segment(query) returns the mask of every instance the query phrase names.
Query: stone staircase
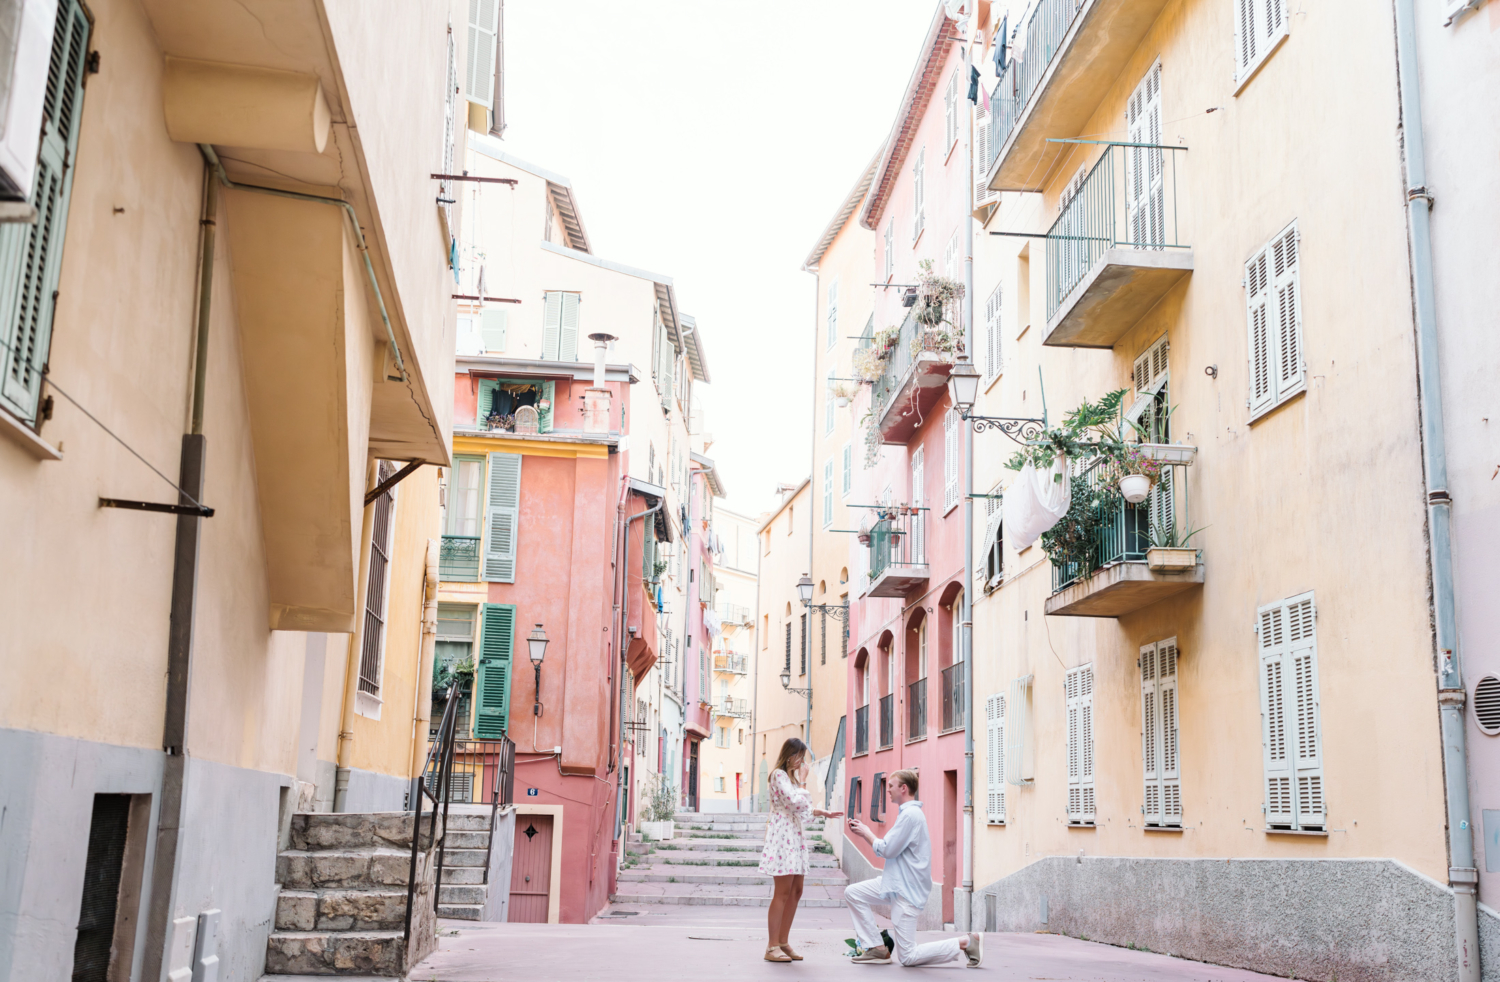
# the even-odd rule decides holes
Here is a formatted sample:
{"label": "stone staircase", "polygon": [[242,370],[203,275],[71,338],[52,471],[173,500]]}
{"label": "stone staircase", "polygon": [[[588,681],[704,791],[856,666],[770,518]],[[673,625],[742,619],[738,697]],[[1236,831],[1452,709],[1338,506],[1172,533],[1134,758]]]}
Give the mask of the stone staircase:
{"label": "stone staircase", "polygon": [[449,813],[441,883],[439,890],[438,917],[479,921],[489,893],[486,863],[489,856],[491,835],[489,806],[483,806],[477,811],[465,810],[461,812],[457,806],[452,806]]}
{"label": "stone staircase", "polygon": [[398,977],[436,947],[436,920],[432,907],[432,855],[424,820],[412,930],[412,951],[406,952],[404,926],[411,859],[412,815],[402,812],[373,813],[298,813],[291,820],[291,848],[278,854],[277,879],[281,886],[276,906],[274,928],[268,940],[264,982],[282,982],[293,978],[337,976],[363,978]]}
{"label": "stone staircase", "polygon": [[[768,907],[772,893],[772,879],[757,872],[768,818],[767,813],[677,813],[674,838],[666,842],[644,842],[634,833],[626,845],[627,860],[618,874],[614,904],[710,905]],[[824,844],[822,820],[815,820],[804,830],[810,849],[810,869],[805,880],[800,907],[842,907],[846,878],[831,851],[819,852],[816,847]]]}

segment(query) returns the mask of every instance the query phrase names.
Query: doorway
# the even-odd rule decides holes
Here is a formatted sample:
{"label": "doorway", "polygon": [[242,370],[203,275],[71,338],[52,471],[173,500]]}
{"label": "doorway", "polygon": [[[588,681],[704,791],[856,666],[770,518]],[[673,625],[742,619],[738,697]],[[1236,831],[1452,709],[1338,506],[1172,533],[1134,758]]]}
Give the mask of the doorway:
{"label": "doorway", "polygon": [[689,748],[689,760],[687,785],[688,803],[688,810],[695,813],[699,811],[699,797],[698,793],[699,773],[699,751],[700,741],[690,741]]}
{"label": "doorway", "polygon": [[522,923],[547,923],[550,892],[550,877],[552,858],[553,817],[548,814],[517,815],[508,921]]}
{"label": "doorway", "polygon": [[954,888],[958,881],[959,842],[958,827],[958,772],[954,770],[944,771],[943,802],[943,817],[942,916],[944,923],[954,923]]}

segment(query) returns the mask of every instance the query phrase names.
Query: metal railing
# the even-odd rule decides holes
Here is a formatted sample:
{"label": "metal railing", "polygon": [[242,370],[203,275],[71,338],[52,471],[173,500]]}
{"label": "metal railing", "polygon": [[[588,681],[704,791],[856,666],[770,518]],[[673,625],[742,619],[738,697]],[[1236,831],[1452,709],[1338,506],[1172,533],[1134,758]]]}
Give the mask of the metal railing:
{"label": "metal railing", "polygon": [[[871,409],[873,419],[879,420],[890,401],[899,391],[920,354],[929,352],[948,362],[955,360],[955,352],[947,349],[938,332],[927,328],[916,320],[914,308],[908,312],[880,377],[872,384]],[[861,345],[866,348],[873,342],[871,338],[861,338]]]}
{"label": "metal railing", "polygon": [[1177,195],[1176,152],[1187,148],[1148,144],[1108,143],[1080,186],[1064,204],[1046,235],[1047,283],[1047,315],[1049,320],[1107,249],[1122,248],[1154,251],[1187,248],[1180,236]]}
{"label": "metal railing", "polygon": [[908,685],[907,712],[907,729],[906,738],[908,742],[925,737],[927,728],[927,698],[928,680],[924,677]]}
{"label": "metal railing", "polygon": [[1027,104],[1061,45],[1062,39],[1086,0],[1041,0],[1028,21],[1022,38],[1023,48],[1019,55],[1013,54],[1005,72],[998,80],[991,99],[991,120],[990,159],[984,163],[987,172],[1024,113]]}
{"label": "metal railing", "polygon": [[[433,806],[427,836],[430,848],[437,847],[439,855],[433,897],[435,912],[440,894],[442,859],[447,827],[447,801],[455,743],[454,734],[460,699],[450,699],[437,729],[437,736],[431,743],[422,768],[423,780],[414,780],[410,795],[410,806],[414,812],[411,836],[411,853],[404,920],[404,951],[411,951],[411,935],[412,913],[417,887],[424,799],[430,799]],[[443,837],[438,839],[438,805],[443,802]],[[425,776],[430,773],[434,776],[430,780]]]}
{"label": "metal railing", "polygon": [[903,513],[880,519],[869,529],[869,580],[874,581],[888,568],[894,566],[926,566],[925,546],[926,542],[925,528],[926,508],[910,509],[900,509]]}
{"label": "metal railing", "polygon": [[747,698],[730,696],[725,698],[715,706],[715,715],[719,716],[748,718],[750,714],[749,704]]}
{"label": "metal railing", "polygon": [[886,749],[894,745],[894,694],[887,694],[879,698],[879,749]]}
{"label": "metal railing", "polygon": [[942,670],[940,680],[941,702],[941,731],[948,731],[963,727],[966,719],[966,702],[965,693],[966,675],[964,662],[958,662]]}
{"label": "metal railing", "polygon": [[854,753],[858,755],[867,753],[869,749],[869,705],[856,707],[855,714],[855,728]]}
{"label": "metal railing", "polygon": [[739,625],[753,622],[753,614],[748,608],[742,605],[731,603],[724,603],[721,608],[721,621],[726,624],[732,624]]}
{"label": "metal railing", "polygon": [[[1100,520],[1085,545],[1086,552],[1083,557],[1057,557],[1052,559],[1052,593],[1057,593],[1097,569],[1116,562],[1144,561],[1151,546],[1152,526],[1169,533],[1176,524],[1178,467],[1163,467],[1160,478],[1145,501],[1133,505],[1118,495],[1112,495],[1094,511]],[[1073,495],[1086,494],[1101,484],[1113,484],[1120,479],[1115,469],[1100,458],[1085,465],[1072,478]]]}
{"label": "metal railing", "polygon": [[748,656],[740,654],[722,654],[714,656],[714,672],[742,675],[748,673]]}
{"label": "metal railing", "polygon": [[479,580],[481,536],[466,536],[444,535],[441,540],[440,553],[440,579],[447,581],[475,581]]}

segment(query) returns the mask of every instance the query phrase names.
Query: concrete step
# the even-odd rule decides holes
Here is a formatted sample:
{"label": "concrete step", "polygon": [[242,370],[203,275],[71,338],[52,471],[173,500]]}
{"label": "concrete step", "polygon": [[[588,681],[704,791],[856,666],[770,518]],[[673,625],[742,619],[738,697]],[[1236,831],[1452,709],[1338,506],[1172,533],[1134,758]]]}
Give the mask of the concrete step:
{"label": "concrete step", "polygon": [[[292,849],[302,851],[347,851],[389,849],[404,849],[410,853],[414,816],[405,812],[376,812],[372,813],[297,813],[292,816],[290,828]],[[430,818],[422,823],[422,848],[426,849],[430,839]],[[441,833],[442,825],[440,819],[437,827]]]}
{"label": "concrete step", "polygon": [[404,945],[403,930],[333,933],[324,931],[304,932],[273,932],[268,939],[265,968],[273,975],[358,976],[400,976],[402,971]]}
{"label": "concrete step", "polygon": [[379,931],[403,930],[406,906],[406,889],[396,890],[360,890],[340,889],[318,890],[281,890],[277,898],[275,924],[276,931],[308,932]]}
{"label": "concrete step", "polygon": [[[636,856],[636,866],[659,864],[690,866],[708,866],[753,868],[759,866],[759,853],[732,853],[712,851],[694,851],[676,850]],[[809,865],[815,868],[836,868],[838,864],[836,858],[830,854],[809,852]]]}
{"label": "concrete step", "polygon": [[449,884],[463,885],[484,884],[486,871],[483,867],[457,867],[445,864],[442,873],[442,881],[445,886]]}
{"label": "concrete step", "polygon": [[[259,977],[258,982],[305,982],[314,977],[299,975],[263,975]],[[340,975],[341,982],[392,982],[388,977],[364,975]]]}
{"label": "concrete step", "polygon": [[488,887],[483,885],[461,885],[444,882],[440,888],[439,904],[483,904],[487,896]]}
{"label": "concrete step", "polygon": [[490,831],[456,831],[450,828],[444,840],[446,853],[450,853],[456,849],[473,849],[486,850],[490,843]]}
{"label": "concrete step", "polygon": [[487,854],[486,849],[461,849],[447,848],[444,853],[444,860],[445,876],[447,868],[454,867],[477,867],[482,869],[485,865]]}
{"label": "concrete step", "polygon": [[440,903],[438,907],[438,917],[442,918],[478,921],[482,915],[483,905],[451,904],[444,904]]}
{"label": "concrete step", "polygon": [[487,832],[491,829],[489,809],[485,808],[482,813],[470,812],[459,812],[451,807],[447,819],[447,828],[451,831],[480,831]]}
{"label": "concrete step", "polygon": [[408,851],[393,849],[380,849],[365,851],[340,851],[328,850],[312,851],[288,850],[278,854],[276,865],[276,880],[286,888],[294,890],[341,889],[368,890],[407,885],[410,873],[411,856]]}
{"label": "concrete step", "polygon": [[[768,907],[771,899],[771,887],[733,885],[632,883],[620,887],[611,899],[614,903],[707,906]],[[836,908],[845,906],[842,887],[807,885],[798,907],[815,907]]]}
{"label": "concrete step", "polygon": [[[656,866],[619,871],[617,880],[622,883],[653,882],[703,883],[725,885],[767,886],[772,884],[772,878],[761,874],[752,868],[728,867],[715,869],[709,868],[671,866]],[[804,879],[805,885],[825,885],[842,886],[847,883],[847,878],[840,869],[822,869],[808,874]]]}

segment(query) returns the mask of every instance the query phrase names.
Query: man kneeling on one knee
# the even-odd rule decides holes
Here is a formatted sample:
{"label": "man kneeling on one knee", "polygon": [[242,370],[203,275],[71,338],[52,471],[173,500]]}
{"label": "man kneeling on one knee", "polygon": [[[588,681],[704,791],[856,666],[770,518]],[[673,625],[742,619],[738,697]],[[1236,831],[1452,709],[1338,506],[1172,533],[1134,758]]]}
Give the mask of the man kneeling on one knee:
{"label": "man kneeling on one knee", "polygon": [[885,838],[878,838],[865,824],[850,818],[848,829],[871,844],[876,856],[885,859],[882,876],[847,886],[844,897],[853,918],[858,949],[853,960],[858,963],[888,963],[892,958],[871,912],[872,905],[889,903],[896,962],[906,967],[943,963],[965,957],[969,968],[978,968],[982,959],[982,936],[976,933],[917,945],[914,940],[918,916],[924,911],[932,886],[930,837],[920,801],[916,800],[919,776],[912,770],[898,770],[888,777],[889,794],[898,806],[898,816]]}

